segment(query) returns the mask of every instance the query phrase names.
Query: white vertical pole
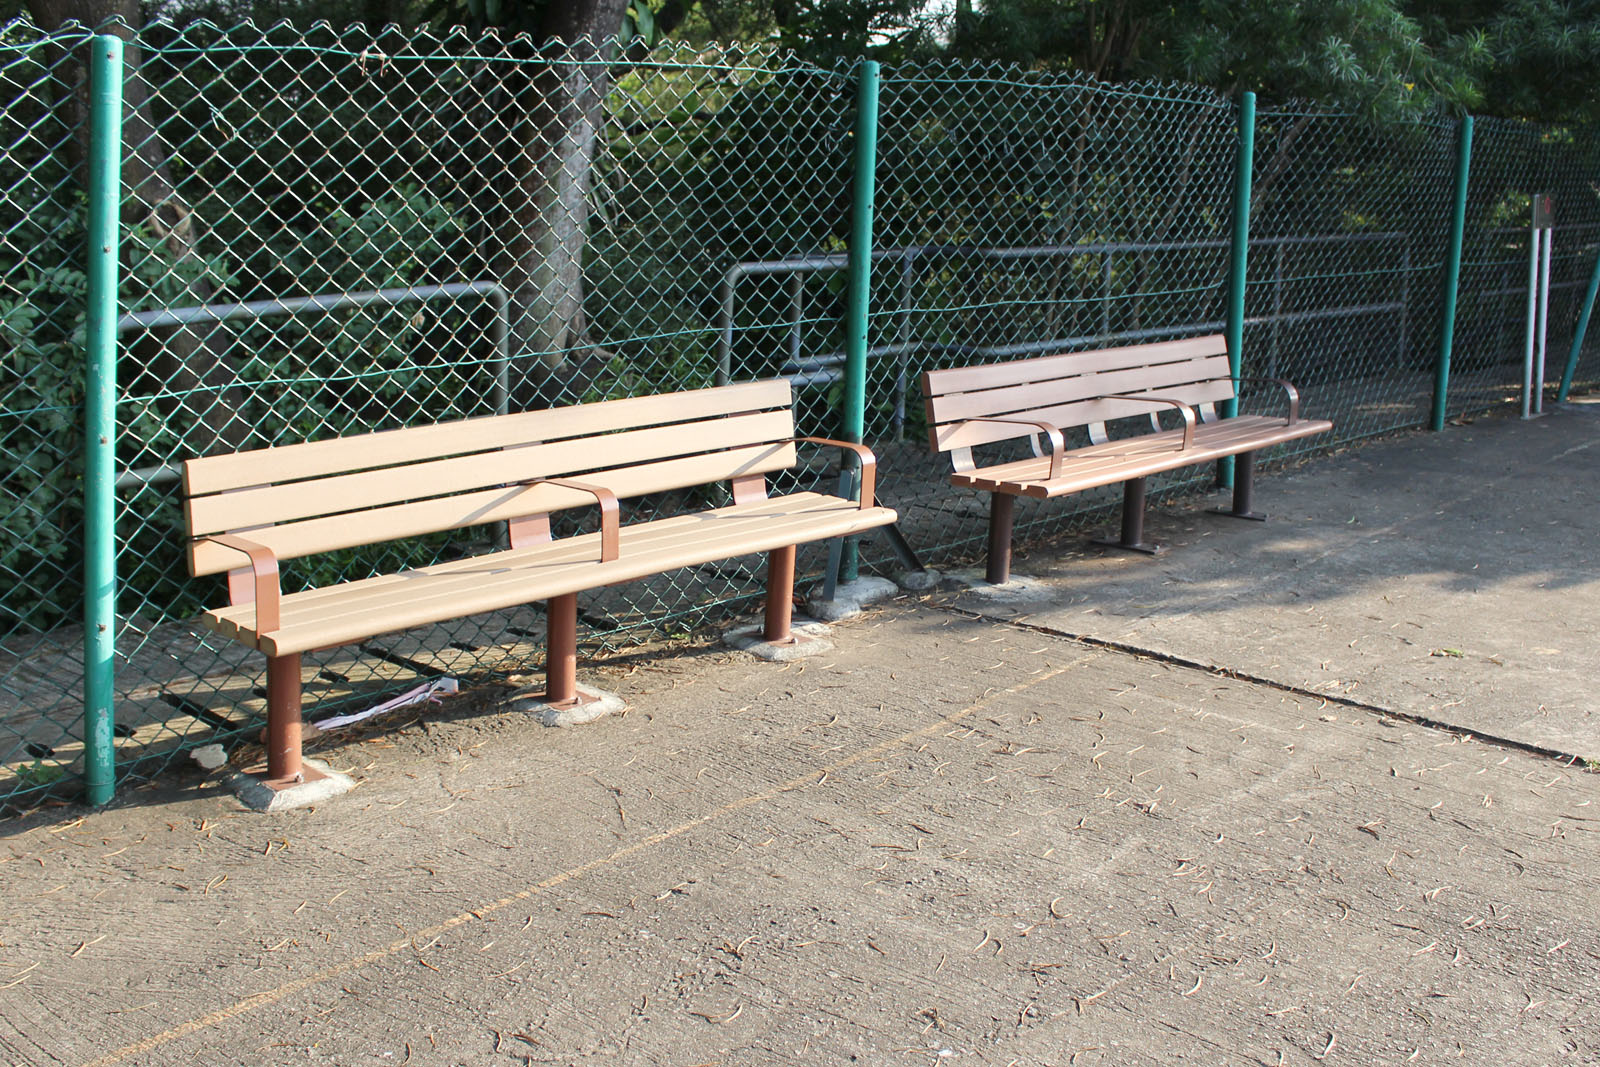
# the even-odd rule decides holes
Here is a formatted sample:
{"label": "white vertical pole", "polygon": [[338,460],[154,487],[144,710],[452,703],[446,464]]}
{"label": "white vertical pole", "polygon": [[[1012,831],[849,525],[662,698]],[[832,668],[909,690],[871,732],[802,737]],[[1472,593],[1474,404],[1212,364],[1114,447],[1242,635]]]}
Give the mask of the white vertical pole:
{"label": "white vertical pole", "polygon": [[1524,376],[1521,415],[1524,419],[1531,417],[1531,396],[1533,373],[1533,357],[1535,344],[1540,240],[1541,230],[1536,225],[1530,227],[1530,252],[1527,299],[1524,362]]}

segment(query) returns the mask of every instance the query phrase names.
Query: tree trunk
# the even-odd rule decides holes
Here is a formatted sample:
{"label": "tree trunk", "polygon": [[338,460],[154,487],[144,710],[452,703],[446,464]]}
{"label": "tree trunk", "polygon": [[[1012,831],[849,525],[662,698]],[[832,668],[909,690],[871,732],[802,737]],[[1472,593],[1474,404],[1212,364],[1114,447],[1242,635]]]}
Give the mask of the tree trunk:
{"label": "tree trunk", "polygon": [[[69,21],[119,34],[124,40],[124,97],[121,217],[126,226],[143,228],[162,243],[174,271],[187,278],[180,303],[203,304],[212,301],[216,290],[206,276],[193,212],[179,196],[150,105],[148,88],[140,74],[140,52],[132,37],[140,15],[138,0],[30,0],[29,9],[40,28],[53,31]],[[236,449],[249,439],[252,429],[240,411],[245,398],[235,370],[219,347],[217,326],[181,328],[166,334],[152,368],[163,385],[162,393],[177,395],[162,404],[163,415],[171,417],[184,407],[195,417],[195,429],[184,434],[186,445],[197,454]],[[88,85],[80,60],[74,57],[60,65],[67,86],[57,99],[65,120],[76,133],[76,148],[82,158],[86,153]]]}
{"label": "tree trunk", "polygon": [[596,61],[587,42],[573,47],[573,64],[561,63],[534,79],[538,93],[519,170],[520,197],[528,215],[518,234],[515,296],[518,337],[526,339],[526,352],[537,353],[547,367],[558,368],[584,340],[582,259],[587,231],[594,158],[608,78],[602,63]]}
{"label": "tree trunk", "polygon": [[521,125],[505,186],[510,194],[505,214],[509,232],[502,245],[500,273],[511,295],[513,359],[513,397],[521,405],[581,392],[611,357],[591,342],[585,315],[583,270],[595,158],[604,117],[604,101],[612,85],[611,53],[628,0],[584,0],[570,4],[553,4],[544,26],[550,38],[564,42],[565,49],[549,53],[549,62],[531,62],[532,73],[518,75],[511,99],[520,101]]}

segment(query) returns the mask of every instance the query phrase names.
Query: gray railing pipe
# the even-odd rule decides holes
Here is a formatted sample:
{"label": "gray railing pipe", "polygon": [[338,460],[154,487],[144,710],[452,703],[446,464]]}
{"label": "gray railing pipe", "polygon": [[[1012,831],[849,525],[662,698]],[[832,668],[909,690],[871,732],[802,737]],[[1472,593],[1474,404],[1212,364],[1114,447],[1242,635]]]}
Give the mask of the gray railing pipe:
{"label": "gray railing pipe", "polygon": [[[493,398],[497,414],[509,411],[510,339],[508,294],[502,285],[487,280],[292,297],[159,309],[121,314],[117,321],[118,336],[133,331],[202,323],[260,319],[273,316],[331,312],[367,306],[392,306],[407,302],[474,296],[485,297],[496,310],[490,336],[497,352],[497,371]],[[173,462],[121,472],[116,479],[116,488],[123,489],[177,480],[181,469]]]}
{"label": "gray railing pipe", "polygon": [[[873,250],[872,261],[901,260],[900,345],[872,346],[868,351],[869,357],[912,351],[918,346],[906,344],[915,278],[913,265],[918,258],[943,254],[962,254],[996,260],[1034,259],[1065,255],[1104,255],[1230,247],[1230,240],[1221,239],[1158,242],[1105,242],[1007,247],[985,247],[954,244],[917,245]],[[717,341],[717,384],[728,384],[733,378],[732,357],[737,284],[742,278],[778,275],[803,275],[847,268],[849,256],[842,254],[807,254],[785,259],[740,262],[727,269],[719,285],[720,307]],[[1258,248],[1407,241],[1407,234],[1399,230],[1368,233],[1334,234],[1256,238],[1251,242]],[[803,302],[797,287],[789,295],[792,314],[788,344],[791,364],[803,364],[809,360],[797,359]],[[1372,309],[1393,310],[1393,304],[1372,305]],[[1252,319],[1253,323],[1272,319]]]}

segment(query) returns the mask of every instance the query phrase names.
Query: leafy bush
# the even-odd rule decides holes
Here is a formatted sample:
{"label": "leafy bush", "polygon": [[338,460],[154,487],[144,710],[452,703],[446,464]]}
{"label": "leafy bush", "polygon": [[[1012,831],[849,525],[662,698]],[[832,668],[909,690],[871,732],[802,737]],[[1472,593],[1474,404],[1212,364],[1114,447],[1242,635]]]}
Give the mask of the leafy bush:
{"label": "leafy bush", "polygon": [[82,579],[78,545],[83,511],[81,484],[85,272],[82,268],[86,217],[81,200],[39,200],[24,214],[0,245],[0,363],[5,381],[0,404],[0,446],[8,456],[0,492],[0,634],[19,626],[46,630],[80,610]]}

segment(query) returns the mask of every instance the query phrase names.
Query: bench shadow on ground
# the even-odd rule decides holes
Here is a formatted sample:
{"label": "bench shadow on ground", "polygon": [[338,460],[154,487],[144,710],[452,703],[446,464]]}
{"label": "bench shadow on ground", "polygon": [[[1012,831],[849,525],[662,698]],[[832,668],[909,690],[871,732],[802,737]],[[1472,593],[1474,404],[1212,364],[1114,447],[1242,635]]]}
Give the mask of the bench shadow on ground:
{"label": "bench shadow on ground", "polygon": [[[473,681],[456,694],[431,702],[411,705],[337,729],[307,736],[305,755],[360,773],[372,763],[362,752],[370,746],[405,747],[420,753],[490,743],[497,735],[534,728],[534,713],[507,711],[507,706],[520,690],[540,688],[542,670]],[[697,639],[657,638],[629,649],[596,655],[580,647],[579,681],[605,687],[624,687],[628,678],[643,670],[669,675],[701,673],[703,661],[731,654],[708,632]],[[155,773],[120,782],[115,799],[104,810],[185,806],[210,796],[234,803],[218,772],[203,770],[188,753],[182,753]],[[0,840],[24,836],[41,827],[95,813],[80,800],[49,798],[32,808],[0,812]],[[249,739],[228,745],[229,767],[249,766],[265,758],[262,744]],[[629,706],[622,714],[649,718],[653,712],[646,706]],[[393,685],[374,692],[392,695]]]}

